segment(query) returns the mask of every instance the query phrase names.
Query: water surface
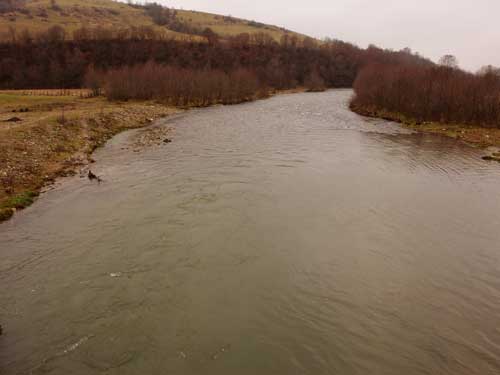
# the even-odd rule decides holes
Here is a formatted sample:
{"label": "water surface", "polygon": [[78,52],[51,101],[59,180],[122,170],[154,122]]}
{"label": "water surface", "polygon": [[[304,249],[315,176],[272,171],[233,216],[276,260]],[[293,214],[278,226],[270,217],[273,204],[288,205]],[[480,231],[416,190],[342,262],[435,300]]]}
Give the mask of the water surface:
{"label": "water surface", "polygon": [[96,153],[94,169],[106,182],[99,185],[77,177],[65,180],[12,221],[0,226],[0,320],[5,332],[0,338],[0,374],[249,374],[351,374],[410,375],[417,374],[484,375],[500,373],[500,166],[480,160],[481,151],[447,138],[410,133],[389,122],[361,119],[346,108],[351,91],[330,91],[325,93],[288,95],[242,105],[192,111],[160,123],[173,128],[172,143],[132,152],[140,130],[121,134]]}

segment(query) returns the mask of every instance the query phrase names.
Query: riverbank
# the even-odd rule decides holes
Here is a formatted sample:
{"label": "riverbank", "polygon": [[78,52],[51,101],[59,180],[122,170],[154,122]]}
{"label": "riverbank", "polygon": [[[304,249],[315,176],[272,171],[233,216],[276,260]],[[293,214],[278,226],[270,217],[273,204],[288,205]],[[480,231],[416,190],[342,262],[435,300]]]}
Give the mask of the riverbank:
{"label": "riverbank", "polygon": [[[446,124],[431,122],[419,122],[414,119],[408,118],[401,114],[375,109],[377,108],[364,108],[350,104],[350,109],[354,112],[365,117],[378,118],[399,123],[405,127],[419,132],[443,135],[449,137],[463,141],[467,143],[481,148],[496,147],[500,147],[500,129],[496,128],[491,128],[453,124]],[[490,156],[500,161],[498,153]]]}
{"label": "riverbank", "polygon": [[52,183],[58,177],[71,175],[76,173],[92,162],[90,156],[93,151],[115,135],[125,130],[142,127],[159,118],[179,112],[181,110],[152,102],[140,102],[112,103],[103,98],[84,98],[66,93],[59,96],[51,95],[29,95],[25,93],[1,92],[0,100],[0,222],[8,219],[18,210],[28,207],[40,193],[44,187]]}
{"label": "riverbank", "polygon": [[[21,210],[31,205],[45,187],[54,182],[56,178],[73,175],[85,169],[92,162],[91,153],[115,135],[125,130],[143,127],[158,119],[189,109],[168,106],[152,101],[111,102],[103,97],[86,98],[87,93],[81,90],[44,90],[42,91],[0,91],[0,222],[10,219],[17,210]],[[305,88],[269,92],[269,96],[306,92]],[[165,136],[165,132],[152,131],[150,136],[160,143]]]}

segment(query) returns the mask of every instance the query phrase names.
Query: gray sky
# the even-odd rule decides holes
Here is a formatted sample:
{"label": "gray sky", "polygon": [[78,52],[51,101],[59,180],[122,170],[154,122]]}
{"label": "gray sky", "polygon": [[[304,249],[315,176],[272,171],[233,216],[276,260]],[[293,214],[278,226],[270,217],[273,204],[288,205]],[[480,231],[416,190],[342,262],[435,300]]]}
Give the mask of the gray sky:
{"label": "gray sky", "polygon": [[319,38],[326,36],[351,42],[363,47],[371,43],[387,48],[398,49],[409,47],[434,60],[447,53],[456,55],[462,67],[469,70],[476,70],[483,65],[490,64],[500,66],[500,0],[303,0],[160,0],[165,6],[204,11],[249,19],[281,26]]}

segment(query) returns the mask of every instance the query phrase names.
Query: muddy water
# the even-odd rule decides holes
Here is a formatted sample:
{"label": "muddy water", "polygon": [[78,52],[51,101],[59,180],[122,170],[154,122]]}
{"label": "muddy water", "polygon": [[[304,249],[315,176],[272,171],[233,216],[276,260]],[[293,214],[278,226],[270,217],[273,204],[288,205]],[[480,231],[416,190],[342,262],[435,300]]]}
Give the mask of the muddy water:
{"label": "muddy water", "polygon": [[391,123],[361,119],[345,107],[351,91],[331,91],[326,93],[289,95],[243,105],[196,110],[162,122],[173,129],[173,143],[134,150],[139,131],[121,134],[95,155],[94,170],[106,180],[100,186],[76,177],[64,181],[14,220],[0,226],[0,320],[5,332],[0,338],[0,374],[312,374],[464,374],[499,374],[500,370],[500,165],[480,161],[481,152],[451,139],[407,133]]}

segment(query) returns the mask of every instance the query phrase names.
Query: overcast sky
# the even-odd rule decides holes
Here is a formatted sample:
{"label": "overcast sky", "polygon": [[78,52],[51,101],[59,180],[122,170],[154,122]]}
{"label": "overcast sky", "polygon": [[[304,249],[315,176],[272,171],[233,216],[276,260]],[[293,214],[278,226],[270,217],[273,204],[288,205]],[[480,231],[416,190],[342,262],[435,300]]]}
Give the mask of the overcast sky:
{"label": "overcast sky", "polygon": [[351,42],[363,47],[371,43],[387,48],[398,49],[409,47],[434,60],[445,54],[456,54],[462,68],[475,71],[481,66],[489,64],[500,66],[500,0],[263,0],[160,0],[163,4],[171,7],[204,11],[254,20],[281,26],[319,38],[330,37]]}

